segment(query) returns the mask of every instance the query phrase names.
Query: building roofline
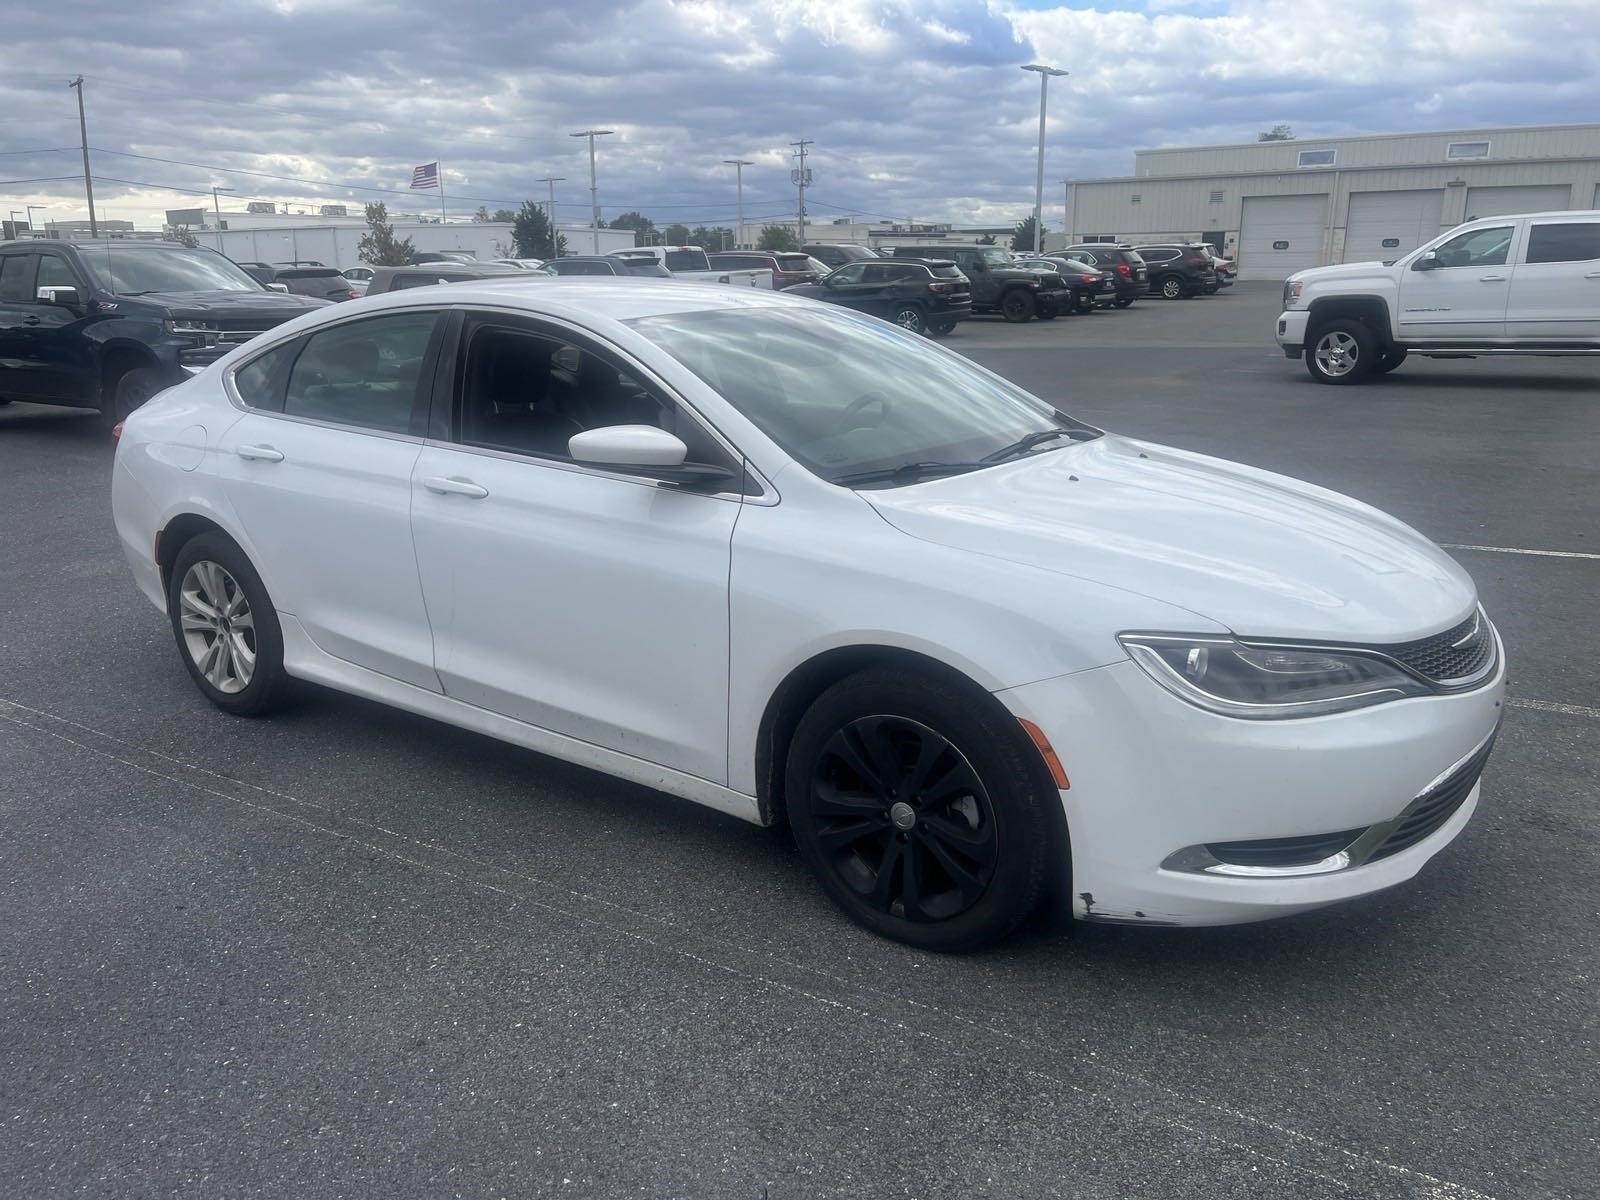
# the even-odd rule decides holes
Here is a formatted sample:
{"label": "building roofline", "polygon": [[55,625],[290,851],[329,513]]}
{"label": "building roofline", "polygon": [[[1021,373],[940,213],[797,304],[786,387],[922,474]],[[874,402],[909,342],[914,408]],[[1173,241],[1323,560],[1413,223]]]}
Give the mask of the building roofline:
{"label": "building roofline", "polygon": [[1284,167],[1243,170],[1216,170],[1188,173],[1168,173],[1068,179],[1068,184],[1143,183],[1206,180],[1288,175],[1316,176],[1365,172],[1446,168],[1459,169],[1491,166],[1524,165],[1548,163],[1593,162],[1598,155],[1561,155],[1550,156],[1444,160],[1383,164],[1342,165],[1309,167]]}
{"label": "building roofline", "polygon": [[[1325,137],[1296,137],[1288,140],[1303,146],[1317,143],[1386,140],[1404,138],[1476,135],[1577,130],[1600,130],[1600,123],[1567,123],[1558,124],[1491,127],[1336,135]],[[1172,145],[1136,148],[1134,153],[1206,151],[1277,145],[1282,145],[1283,141],[1258,142],[1252,141],[1190,146]]]}

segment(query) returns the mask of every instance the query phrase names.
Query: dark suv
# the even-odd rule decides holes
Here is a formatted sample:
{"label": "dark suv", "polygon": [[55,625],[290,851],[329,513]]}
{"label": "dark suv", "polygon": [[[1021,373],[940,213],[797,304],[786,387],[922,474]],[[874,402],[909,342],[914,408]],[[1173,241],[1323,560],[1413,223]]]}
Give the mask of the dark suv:
{"label": "dark suv", "polygon": [[873,249],[855,244],[806,244],[801,248],[805,254],[816,259],[833,270],[852,262],[881,258]]}
{"label": "dark suv", "polygon": [[260,264],[238,264],[246,273],[264,285],[278,284],[283,286],[270,290],[285,290],[293,294],[310,296],[335,302],[359,298],[362,293],[354,289],[339,269],[316,263],[296,263]]}
{"label": "dark suv", "polygon": [[159,392],[182,381],[257,334],[329,302],[267,290],[227,258],[213,250],[163,242],[53,241],[0,243],[0,399],[99,408],[109,421],[118,421]]}
{"label": "dark suv", "polygon": [[561,276],[594,276],[672,278],[671,272],[655,259],[633,259],[611,256],[569,256],[547,261],[540,270]]}
{"label": "dark suv", "polygon": [[741,270],[764,269],[772,271],[774,290],[787,289],[800,284],[816,283],[821,277],[807,254],[796,252],[731,251],[710,253],[708,258],[712,270]]}
{"label": "dark suv", "polygon": [[1149,290],[1148,269],[1140,254],[1129,247],[1106,243],[1090,243],[1070,246],[1060,251],[1052,252],[1052,256],[1084,262],[1112,275],[1116,293],[1115,306],[1124,309]]}
{"label": "dark suv", "polygon": [[1033,269],[1016,264],[1008,252],[995,246],[973,244],[961,245],[942,244],[935,246],[901,246],[894,249],[894,258],[920,258],[932,256],[953,262],[970,281],[972,312],[999,312],[1008,322],[1025,322],[1036,316],[1047,319],[1070,310],[1073,300],[1058,273]]}
{"label": "dark suv", "polygon": [[952,261],[941,259],[916,260],[863,260],[850,263],[828,274],[817,284],[795,285],[788,294],[819,299],[890,320],[908,330],[938,336],[948,334],[972,309],[970,283]]}
{"label": "dark suv", "polygon": [[1166,299],[1191,298],[1204,292],[1215,292],[1219,284],[1210,255],[1197,244],[1176,243],[1132,247],[1147,266],[1150,292]]}

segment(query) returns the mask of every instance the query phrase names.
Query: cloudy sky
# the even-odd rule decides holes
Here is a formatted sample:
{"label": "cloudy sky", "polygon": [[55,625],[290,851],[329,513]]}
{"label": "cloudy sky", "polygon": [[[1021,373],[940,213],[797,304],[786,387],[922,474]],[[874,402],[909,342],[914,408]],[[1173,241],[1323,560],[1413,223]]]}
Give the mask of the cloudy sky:
{"label": "cloudy sky", "polygon": [[606,215],[638,207],[661,223],[732,222],[732,157],[746,157],[746,216],[792,215],[788,142],[813,138],[811,216],[970,221],[1016,220],[1031,207],[1039,84],[1018,66],[1040,60],[1071,71],[1051,88],[1047,204],[1063,178],[1126,173],[1136,146],[1249,140],[1278,121],[1308,135],[1600,120],[1600,11],[1595,0],[1020,0],[526,0],[510,3],[385,0],[166,0],[163,4],[36,0],[7,6],[0,54],[0,209],[46,204],[39,220],[84,216],[71,76],[86,76],[92,164],[100,213],[150,224],[217,183],[237,189],[223,207],[251,198],[307,204],[386,198],[392,209],[423,211],[436,203],[405,192],[412,164],[440,159],[455,212],[546,197],[539,176],[556,175],[562,220],[587,219],[585,144],[567,133],[595,125],[618,131],[601,142],[600,189]]}

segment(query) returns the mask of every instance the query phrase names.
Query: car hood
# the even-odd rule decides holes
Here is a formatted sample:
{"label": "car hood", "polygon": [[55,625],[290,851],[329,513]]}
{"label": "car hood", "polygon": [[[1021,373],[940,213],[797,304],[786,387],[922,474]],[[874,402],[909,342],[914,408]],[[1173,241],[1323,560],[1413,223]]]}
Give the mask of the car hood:
{"label": "car hood", "polygon": [[1388,273],[1393,269],[1389,264],[1376,260],[1347,263],[1305,269],[1294,274],[1289,278],[1303,282],[1319,282],[1331,280],[1369,278],[1375,273]]}
{"label": "car hood", "polygon": [[131,299],[165,307],[173,318],[234,320],[243,318],[262,317],[274,324],[289,320],[314,308],[324,307],[331,302],[318,298],[291,293],[222,291],[183,291],[179,292],[151,292]]}
{"label": "car hood", "polygon": [[1470,613],[1477,597],[1471,578],[1445,553],[1406,525],[1360,502],[1297,480],[1194,454],[1108,435],[1008,464],[904,488],[861,492],[890,525],[913,537],[1136,592],[1195,612],[1244,636],[1377,643],[1408,641],[1446,629]]}
{"label": "car hood", "polygon": [[802,283],[785,288],[785,294],[792,296],[798,296],[821,299],[827,298],[827,289],[816,283]]}

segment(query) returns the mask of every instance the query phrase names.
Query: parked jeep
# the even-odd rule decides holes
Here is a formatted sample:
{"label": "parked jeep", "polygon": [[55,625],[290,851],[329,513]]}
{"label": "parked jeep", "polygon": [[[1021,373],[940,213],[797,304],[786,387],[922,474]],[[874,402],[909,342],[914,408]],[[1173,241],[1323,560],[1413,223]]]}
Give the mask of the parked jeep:
{"label": "parked jeep", "polygon": [[237,265],[211,249],[118,240],[52,241],[0,243],[0,403],[14,400],[100,409],[109,423],[117,421],[165,388],[177,384],[255,335],[330,302],[266,289]]}
{"label": "parked jeep", "polygon": [[1010,253],[996,246],[939,244],[931,246],[899,246],[894,249],[895,258],[932,258],[953,261],[970,282],[973,312],[998,312],[1009,322],[1025,322],[1036,316],[1047,319],[1071,310],[1073,298],[1057,272],[1039,270],[1015,263]]}

